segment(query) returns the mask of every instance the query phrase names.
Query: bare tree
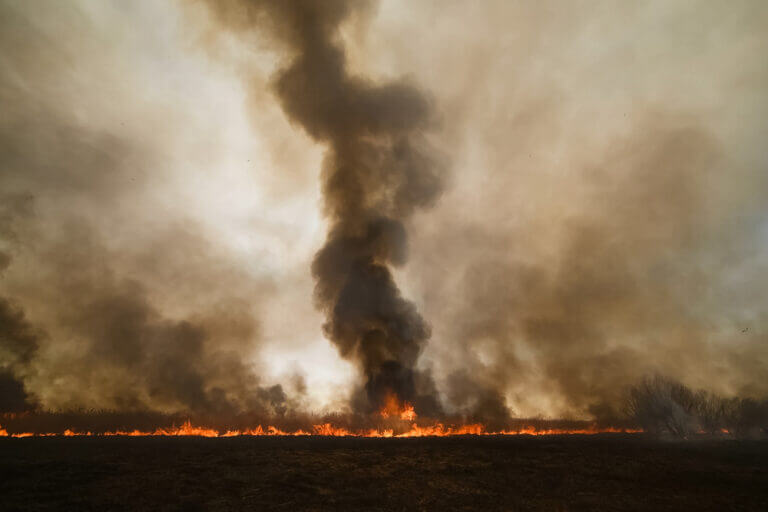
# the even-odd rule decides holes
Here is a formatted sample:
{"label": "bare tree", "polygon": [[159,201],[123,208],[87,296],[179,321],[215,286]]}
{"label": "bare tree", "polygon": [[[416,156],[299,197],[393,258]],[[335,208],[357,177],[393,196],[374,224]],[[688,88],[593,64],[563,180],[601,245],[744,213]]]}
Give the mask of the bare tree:
{"label": "bare tree", "polygon": [[703,390],[695,391],[675,380],[658,375],[646,377],[638,384],[628,390],[625,406],[625,413],[639,425],[645,432],[656,435],[669,435],[685,439],[696,433],[717,434],[728,434],[740,436],[762,436],[768,434],[768,400],[759,401],[751,398],[726,398]]}

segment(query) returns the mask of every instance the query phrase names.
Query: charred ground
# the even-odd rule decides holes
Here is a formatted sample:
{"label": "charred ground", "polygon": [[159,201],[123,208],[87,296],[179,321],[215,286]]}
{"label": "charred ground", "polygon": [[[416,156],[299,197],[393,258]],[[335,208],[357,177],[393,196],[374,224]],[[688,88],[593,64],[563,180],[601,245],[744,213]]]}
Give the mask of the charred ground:
{"label": "charred ground", "polygon": [[605,435],[590,436],[474,437],[399,439],[318,438],[56,438],[0,439],[0,510],[17,510],[437,510],[766,510],[768,506],[768,442],[737,440],[660,442],[638,435]]}

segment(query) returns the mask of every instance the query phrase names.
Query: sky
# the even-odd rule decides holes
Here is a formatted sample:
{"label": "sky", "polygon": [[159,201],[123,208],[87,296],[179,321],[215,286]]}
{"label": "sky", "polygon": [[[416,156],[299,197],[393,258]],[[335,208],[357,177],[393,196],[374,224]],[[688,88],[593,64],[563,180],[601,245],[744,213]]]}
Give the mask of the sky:
{"label": "sky", "polygon": [[[408,384],[401,392],[434,411],[586,418],[620,409],[623,391],[644,376],[658,373],[726,396],[768,395],[768,148],[768,7],[763,2],[639,1],[436,1],[325,2],[205,1],[0,0],[0,332],[0,408],[155,410],[162,412],[296,409],[321,412],[357,409],[378,398],[376,388],[393,360],[406,371]],[[347,284],[372,269],[382,270],[386,298],[376,301],[377,328]],[[346,168],[366,168],[358,196],[333,184]],[[352,245],[368,260],[363,269],[344,265]],[[363,230],[375,240],[360,249]]]}

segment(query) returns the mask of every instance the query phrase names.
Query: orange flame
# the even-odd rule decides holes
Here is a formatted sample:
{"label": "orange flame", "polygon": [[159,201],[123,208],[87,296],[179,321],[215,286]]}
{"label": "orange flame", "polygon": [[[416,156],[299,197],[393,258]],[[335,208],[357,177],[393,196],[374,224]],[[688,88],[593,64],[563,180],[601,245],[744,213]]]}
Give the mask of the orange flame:
{"label": "orange flame", "polygon": [[400,402],[397,396],[393,393],[388,393],[384,404],[378,413],[384,418],[395,417],[399,417],[401,420],[412,421],[417,417],[413,406],[407,402]]}
{"label": "orange flame", "polygon": [[470,424],[453,427],[438,423],[421,427],[413,422],[409,430],[396,434],[393,429],[374,429],[355,431],[342,427],[336,427],[329,423],[313,425],[313,430],[309,432],[303,430],[285,431],[271,425],[265,429],[260,425],[254,428],[241,430],[228,430],[222,433],[216,429],[194,426],[187,420],[180,427],[160,428],[153,431],[113,431],[95,434],[91,432],[81,432],[67,429],[62,433],[10,433],[0,426],[0,437],[10,437],[15,438],[61,436],[65,437],[86,436],[189,436],[217,438],[243,436],[323,436],[346,437],[390,438],[423,437],[441,437],[463,435],[483,436],[496,435],[549,435],[615,433],[640,433],[639,429],[598,428],[594,426],[582,429],[538,429],[533,426],[524,427],[518,430],[486,431],[485,426],[481,424]]}

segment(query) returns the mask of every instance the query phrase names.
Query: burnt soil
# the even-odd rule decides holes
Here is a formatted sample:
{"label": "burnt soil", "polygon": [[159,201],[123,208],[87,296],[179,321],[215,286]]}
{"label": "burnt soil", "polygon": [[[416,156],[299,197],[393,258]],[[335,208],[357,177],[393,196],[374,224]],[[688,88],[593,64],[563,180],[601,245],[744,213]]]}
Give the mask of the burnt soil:
{"label": "burnt soil", "polygon": [[614,510],[768,510],[768,441],[736,441],[732,440],[664,442],[628,435],[422,438],[418,439],[292,438],[56,438],[0,439],[0,510],[156,511],[233,510],[534,510],[561,511]]}

